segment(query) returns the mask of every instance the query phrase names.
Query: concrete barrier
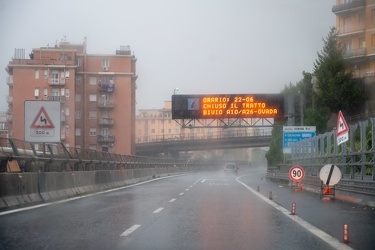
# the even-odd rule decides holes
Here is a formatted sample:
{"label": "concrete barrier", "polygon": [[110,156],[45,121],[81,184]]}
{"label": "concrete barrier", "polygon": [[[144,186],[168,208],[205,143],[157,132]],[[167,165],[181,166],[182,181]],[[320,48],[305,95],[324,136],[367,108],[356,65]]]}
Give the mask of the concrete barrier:
{"label": "concrete barrier", "polygon": [[0,173],[0,210],[4,210],[14,208],[32,205],[40,203],[61,200],[125,186],[141,182],[160,177],[178,174],[188,172],[189,169],[184,167],[175,167],[171,168],[156,168],[134,169],[112,170],[61,172],[44,172],[22,173]]}

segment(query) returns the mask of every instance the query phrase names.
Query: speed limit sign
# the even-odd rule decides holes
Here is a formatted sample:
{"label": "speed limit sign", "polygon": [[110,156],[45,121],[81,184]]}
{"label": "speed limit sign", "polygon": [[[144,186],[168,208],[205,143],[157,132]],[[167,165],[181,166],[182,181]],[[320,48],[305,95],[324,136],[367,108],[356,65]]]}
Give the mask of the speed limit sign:
{"label": "speed limit sign", "polygon": [[291,180],[295,182],[300,182],[304,177],[304,169],[301,167],[297,165],[296,165],[292,167],[291,167],[289,171],[289,175]]}

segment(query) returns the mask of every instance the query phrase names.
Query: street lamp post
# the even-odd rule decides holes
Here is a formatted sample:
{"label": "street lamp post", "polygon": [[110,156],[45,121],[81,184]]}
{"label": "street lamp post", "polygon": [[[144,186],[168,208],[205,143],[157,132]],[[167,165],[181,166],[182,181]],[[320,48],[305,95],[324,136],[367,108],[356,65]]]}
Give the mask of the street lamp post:
{"label": "street lamp post", "polygon": [[175,89],[174,87],[173,94],[174,95],[177,93],[179,89],[176,87]]}
{"label": "street lamp post", "polygon": [[162,127],[163,125],[162,137],[163,143],[165,138],[164,135],[165,137],[165,133],[164,130],[165,132],[164,119],[164,110],[165,110],[163,107],[162,114]]}

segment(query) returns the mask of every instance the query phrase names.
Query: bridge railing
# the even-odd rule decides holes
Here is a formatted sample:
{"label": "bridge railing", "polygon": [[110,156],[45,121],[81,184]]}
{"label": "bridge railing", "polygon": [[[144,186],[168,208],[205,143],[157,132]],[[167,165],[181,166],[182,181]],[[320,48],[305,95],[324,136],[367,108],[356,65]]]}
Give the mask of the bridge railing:
{"label": "bridge railing", "polygon": [[33,143],[11,138],[0,138],[0,172],[36,172],[40,171],[45,172],[76,171],[105,170],[118,170],[125,169],[146,168],[180,166],[194,166],[195,163],[188,163],[184,160],[174,159],[167,159],[147,157],[131,155],[125,155],[112,153],[80,148],[73,148],[65,147],[62,143],[58,144],[46,143]]}
{"label": "bridge railing", "polygon": [[137,143],[144,143],[166,141],[185,141],[189,140],[212,139],[232,138],[243,137],[264,136],[268,136],[272,135],[272,128],[249,128],[245,129],[229,128],[222,129],[221,131],[215,132],[210,132],[206,131],[202,132],[198,132],[193,128],[190,133],[169,133],[154,135],[144,136],[138,139]]}

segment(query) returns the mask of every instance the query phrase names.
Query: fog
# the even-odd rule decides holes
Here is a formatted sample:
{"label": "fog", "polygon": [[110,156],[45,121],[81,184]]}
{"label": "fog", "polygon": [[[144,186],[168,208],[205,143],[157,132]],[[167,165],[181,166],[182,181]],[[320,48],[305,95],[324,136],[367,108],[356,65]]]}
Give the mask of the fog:
{"label": "fog", "polygon": [[6,95],[8,95],[7,74],[4,69],[13,56],[15,48],[24,48],[27,56],[33,48],[52,46],[61,41],[81,44],[87,36],[87,53],[113,54],[122,45],[129,45],[137,60],[137,109],[146,108],[162,108],[164,100],[169,100],[175,88],[179,88],[177,94],[266,93],[279,93],[286,84],[298,82],[302,78],[302,71],[311,72],[318,52],[323,48],[322,38],[328,34],[329,28],[335,25],[335,16],[331,10],[336,1],[330,0],[275,0],[271,1],[257,0],[110,0],[103,1],[91,0],[67,0],[63,1],[51,0],[0,0],[0,30],[1,34],[0,59],[0,111],[7,111]]}

